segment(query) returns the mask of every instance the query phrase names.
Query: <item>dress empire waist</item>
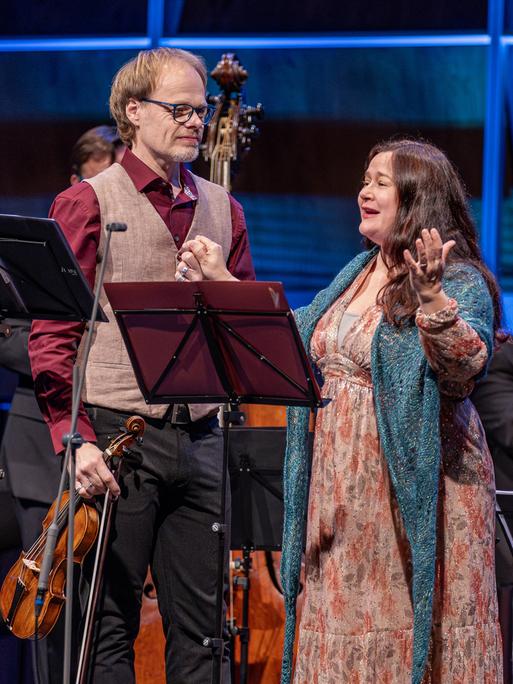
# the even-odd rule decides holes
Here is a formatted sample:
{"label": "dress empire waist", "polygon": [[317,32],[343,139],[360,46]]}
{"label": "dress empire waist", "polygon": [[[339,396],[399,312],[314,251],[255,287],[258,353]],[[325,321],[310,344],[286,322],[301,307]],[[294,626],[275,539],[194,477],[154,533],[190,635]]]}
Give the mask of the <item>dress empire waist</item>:
{"label": "dress empire waist", "polygon": [[372,382],[370,370],[358,364],[340,352],[327,354],[318,360],[317,364],[322,374],[326,379],[332,377],[342,377],[349,382],[367,387],[372,389]]}

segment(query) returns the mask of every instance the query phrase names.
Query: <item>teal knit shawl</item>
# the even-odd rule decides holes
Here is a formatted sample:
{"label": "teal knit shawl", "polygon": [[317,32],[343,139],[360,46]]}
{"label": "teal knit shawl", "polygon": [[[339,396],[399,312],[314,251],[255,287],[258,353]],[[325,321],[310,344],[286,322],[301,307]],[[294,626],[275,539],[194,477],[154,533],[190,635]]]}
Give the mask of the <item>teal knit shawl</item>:
{"label": "teal knit shawl", "polygon": [[[411,324],[399,329],[389,324],[382,318],[373,337],[371,352],[371,372],[379,436],[410,546],[413,573],[412,592],[414,616],[414,630],[412,684],[421,684],[428,654],[431,630],[435,567],[437,498],[441,452],[439,424],[440,400],[436,376],[429,366],[420,343],[417,327]],[[307,443],[309,410],[304,408],[289,408],[287,444],[284,467],[284,524],[281,575],[285,598],[286,622],[281,683],[289,684],[292,674],[292,655],[296,618],[296,598],[298,590],[307,502],[308,480],[308,448]],[[485,281],[477,269],[468,264],[456,263],[447,268],[443,280],[443,290],[458,302],[459,315],[480,335],[491,355],[493,334],[493,306]],[[378,251],[374,249],[358,255],[339,273],[328,287],[317,295],[309,306],[296,311],[296,320],[305,348],[309,351],[310,341],[317,323],[331,305],[349,286]]]}

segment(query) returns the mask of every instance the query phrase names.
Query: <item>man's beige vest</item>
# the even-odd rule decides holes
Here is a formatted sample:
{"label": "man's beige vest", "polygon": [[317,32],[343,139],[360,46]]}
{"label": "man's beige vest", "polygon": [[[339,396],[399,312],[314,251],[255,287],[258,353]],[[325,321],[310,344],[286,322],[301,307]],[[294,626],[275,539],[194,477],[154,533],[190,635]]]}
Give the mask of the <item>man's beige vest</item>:
{"label": "man's beige vest", "polygon": [[[102,259],[106,237],[105,227],[112,222],[127,223],[127,231],[112,234],[104,282],[175,281],[177,247],[169,230],[144,193],[138,192],[124,169],[118,164],[113,164],[107,170],[88,180],[98,198],[101,215],[101,235],[98,253],[98,264]],[[100,303],[110,322],[96,324],[81,398],[84,402],[108,408],[162,418],[168,409],[167,405],[147,405],[139,389],[125,346],[111,307],[103,290]],[[232,238],[231,214],[229,197],[225,189],[194,175],[198,197],[188,237],[202,234],[221,245],[226,260],[229,254]],[[214,405],[189,405],[192,420],[197,420],[211,411]],[[83,337],[78,354],[80,363],[84,345]]]}

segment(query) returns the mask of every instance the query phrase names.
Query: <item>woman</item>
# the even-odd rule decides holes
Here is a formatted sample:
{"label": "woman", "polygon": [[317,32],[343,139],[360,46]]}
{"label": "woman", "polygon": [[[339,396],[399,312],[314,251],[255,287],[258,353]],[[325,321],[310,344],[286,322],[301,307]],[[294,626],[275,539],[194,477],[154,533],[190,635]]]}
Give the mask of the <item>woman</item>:
{"label": "woman", "polygon": [[[501,641],[497,615],[494,572],[494,482],[492,464],[477,414],[467,397],[477,376],[484,373],[500,318],[496,282],[482,263],[461,180],[444,154],[431,144],[401,139],[375,146],[369,156],[358,201],[361,214],[360,232],[365,236],[369,250],[357,256],[312,303],[297,313],[297,322],[305,344],[324,379],[323,396],[332,400],[317,413],[308,510],[305,599],[300,627],[294,684],[376,684],[453,684],[502,683]],[[282,682],[290,682],[295,621],[295,603],[301,559],[306,501],[308,410],[292,409],[289,413],[289,429],[285,471],[285,520],[282,576],[286,597],[287,622]]]}

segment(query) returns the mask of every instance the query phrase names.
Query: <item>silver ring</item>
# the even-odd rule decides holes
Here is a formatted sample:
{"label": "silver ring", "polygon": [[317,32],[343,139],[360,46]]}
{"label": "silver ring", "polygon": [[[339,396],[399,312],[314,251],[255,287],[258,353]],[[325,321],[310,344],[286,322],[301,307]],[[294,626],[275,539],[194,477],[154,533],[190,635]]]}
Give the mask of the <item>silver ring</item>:
{"label": "silver ring", "polygon": [[184,282],[186,280],[183,275],[179,275],[177,279],[176,278],[177,282]]}
{"label": "silver ring", "polygon": [[95,487],[95,484],[89,480],[89,484],[86,489],[87,490],[91,488]]}
{"label": "silver ring", "polygon": [[180,269],[180,273],[184,276],[185,276],[189,269],[190,268],[186,265]]}

